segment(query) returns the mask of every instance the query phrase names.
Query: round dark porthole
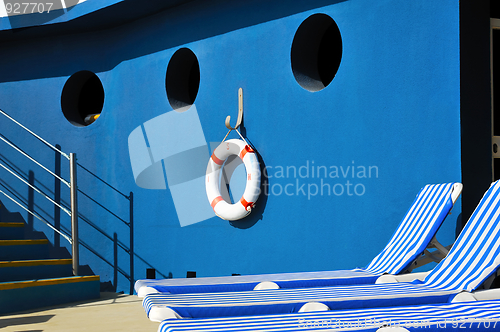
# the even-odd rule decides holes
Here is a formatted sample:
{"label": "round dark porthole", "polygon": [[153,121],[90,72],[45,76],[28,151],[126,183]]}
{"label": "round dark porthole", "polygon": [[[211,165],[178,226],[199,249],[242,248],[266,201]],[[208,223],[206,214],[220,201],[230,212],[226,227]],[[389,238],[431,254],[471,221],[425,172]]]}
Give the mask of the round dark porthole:
{"label": "round dark porthole", "polygon": [[303,21],[297,30],[293,40],[291,51],[291,63],[294,76],[299,85],[305,89],[312,92],[320,91],[329,85],[335,76],[339,68],[342,56],[342,40],[339,28],[334,20],[329,16],[325,14],[314,14]]}
{"label": "round dark porthole", "polygon": [[178,112],[182,112],[188,109],[194,102],[198,93],[200,82],[200,71],[198,59],[194,53],[189,48],[181,48],[174,53],[168,65],[165,80],[167,97],[172,108]]}
{"label": "round dark porthole", "polygon": [[101,82],[97,75],[89,71],[79,71],[71,76],[67,81],[64,86],[61,97],[61,105],[62,111],[66,119],[72,124],[79,127],[87,126],[94,122],[100,115],[102,111],[104,102],[104,90]]}

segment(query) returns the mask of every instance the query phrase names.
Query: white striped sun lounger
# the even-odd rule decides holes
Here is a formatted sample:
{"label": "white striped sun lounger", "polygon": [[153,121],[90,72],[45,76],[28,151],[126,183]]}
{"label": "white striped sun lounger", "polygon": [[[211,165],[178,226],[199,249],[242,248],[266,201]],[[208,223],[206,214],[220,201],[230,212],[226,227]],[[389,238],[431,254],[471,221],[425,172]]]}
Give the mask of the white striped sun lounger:
{"label": "white striped sun lounger", "polygon": [[450,302],[460,292],[470,292],[476,289],[491,275],[497,270],[500,264],[500,182],[494,182],[485,194],[447,256],[429,273],[423,282],[416,280],[410,283],[399,283],[312,288],[265,290],[259,291],[172,295],[152,294],[144,297],[143,306],[151,320],[161,320],[167,318],[195,318],[271,314],[297,312],[308,302],[320,302],[332,310],[426,304]]}
{"label": "white striped sun lounger", "polygon": [[331,271],[271,274],[240,276],[153,280],[143,279],[135,282],[135,290],[139,297],[154,293],[166,293],[175,294],[244,291],[264,288],[269,284],[275,288],[290,288],[313,287],[359,284],[373,284],[381,274],[399,274],[405,272],[412,263],[419,257],[429,244],[461,192],[463,186],[459,183],[427,185],[420,190],[414,201],[386,246],[372,261],[366,268],[362,269]]}
{"label": "white striped sun lounger", "polygon": [[500,331],[500,300],[483,301],[412,306],[332,311],[243,317],[231,317],[204,319],[180,320],[164,320],[159,327],[158,332],[274,332],[361,331],[384,331],[388,332],[407,331],[457,331],[465,329],[479,331]]}

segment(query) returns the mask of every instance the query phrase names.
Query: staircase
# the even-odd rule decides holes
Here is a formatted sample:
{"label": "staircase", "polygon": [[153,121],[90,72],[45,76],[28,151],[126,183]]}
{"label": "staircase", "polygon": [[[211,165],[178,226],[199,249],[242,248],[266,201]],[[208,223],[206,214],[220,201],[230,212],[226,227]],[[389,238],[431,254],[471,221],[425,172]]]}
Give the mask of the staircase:
{"label": "staircase", "polygon": [[96,299],[100,297],[100,281],[99,276],[72,276],[72,261],[68,253],[65,255],[52,249],[52,246],[43,233],[31,232],[19,213],[10,213],[0,204],[0,315],[3,314],[84,300]]}

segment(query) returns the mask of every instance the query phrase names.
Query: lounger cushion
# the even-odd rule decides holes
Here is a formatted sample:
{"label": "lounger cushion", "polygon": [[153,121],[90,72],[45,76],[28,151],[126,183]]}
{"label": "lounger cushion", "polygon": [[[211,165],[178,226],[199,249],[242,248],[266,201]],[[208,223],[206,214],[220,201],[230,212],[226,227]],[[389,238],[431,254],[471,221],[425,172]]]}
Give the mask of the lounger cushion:
{"label": "lounger cushion", "polygon": [[143,301],[143,306],[149,317],[158,308],[167,307],[175,311],[183,318],[196,318],[284,313],[298,312],[303,305],[309,302],[321,302],[333,310],[344,309],[382,307],[392,306],[396,303],[400,305],[435,303],[442,303],[447,302],[459,291],[453,290],[441,290],[427,286],[418,280],[412,283],[406,283],[371,285],[355,285],[348,287],[331,287],[292,289],[254,291],[223,293],[211,293],[174,295],[164,294],[151,294],[146,296]]}
{"label": "lounger cushion", "polygon": [[495,331],[500,330],[500,300],[489,300],[476,302],[430,305],[337,311],[243,317],[233,317],[187,320],[166,320],[160,326],[157,332],[186,332],[190,331],[205,332],[271,332],[275,331],[284,332],[322,331],[377,331],[380,327],[387,326],[393,327],[400,326],[412,331],[460,331],[464,330],[485,331]]}
{"label": "lounger cushion", "polygon": [[139,287],[154,285],[155,289],[162,293],[179,294],[242,291],[254,290],[255,286],[264,281],[271,281],[277,284],[281,288],[315,287],[360,284],[374,284],[379,275],[359,269],[354,270],[323,271],[313,272],[274,274],[222,277],[195,278],[175,279],[170,279],[170,285],[166,279],[161,284],[155,283],[155,280],[144,280]]}

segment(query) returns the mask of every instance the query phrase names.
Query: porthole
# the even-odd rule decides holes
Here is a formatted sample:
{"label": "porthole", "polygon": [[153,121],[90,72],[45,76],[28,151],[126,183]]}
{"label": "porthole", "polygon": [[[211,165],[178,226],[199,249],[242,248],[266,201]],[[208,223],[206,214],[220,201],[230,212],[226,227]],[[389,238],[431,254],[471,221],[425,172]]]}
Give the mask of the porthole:
{"label": "porthole", "polygon": [[339,28],[334,20],[329,16],[325,14],[314,14],[303,21],[297,30],[293,40],[291,51],[291,63],[293,74],[298,84],[305,89],[312,92],[320,91],[329,85],[335,76],[339,68],[342,56],[342,40]]}
{"label": "porthole", "polygon": [[103,86],[98,76],[90,71],[79,71],[71,76],[67,81],[64,86],[61,97],[61,105],[62,111],[66,119],[72,124],[79,127],[87,126],[94,122],[100,115],[102,111],[105,97]]}
{"label": "porthole", "polygon": [[166,92],[168,100],[173,109],[179,112],[182,112],[188,109],[194,102],[197,96],[200,83],[200,71],[198,59],[194,53],[189,48],[181,48],[175,52],[170,61],[167,68],[165,83],[166,87]]}

